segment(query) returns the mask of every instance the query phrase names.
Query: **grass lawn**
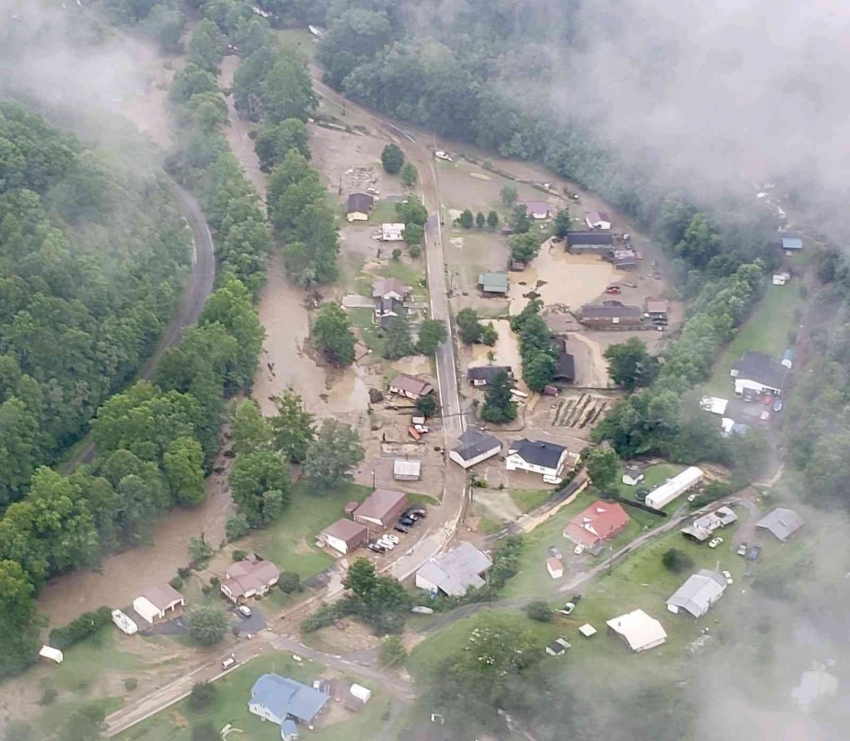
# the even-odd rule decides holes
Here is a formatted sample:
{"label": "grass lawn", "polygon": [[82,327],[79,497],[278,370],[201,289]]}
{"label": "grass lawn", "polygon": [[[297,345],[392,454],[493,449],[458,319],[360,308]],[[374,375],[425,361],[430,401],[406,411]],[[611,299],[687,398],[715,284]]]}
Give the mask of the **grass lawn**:
{"label": "grass lawn", "polygon": [[289,506],[281,519],[271,528],[257,532],[239,543],[240,548],[247,550],[246,545],[274,562],[283,571],[295,571],[302,579],[315,575],[334,562],[334,558],[314,546],[315,536],[324,528],[343,516],[344,505],[350,501],[363,501],[371,491],[369,487],[353,484],[346,484],[334,490],[318,495],[309,494],[303,481],[299,481],[292,488]]}
{"label": "grass lawn", "polygon": [[65,702],[52,704],[46,708],[38,724],[39,728],[45,736],[51,736],[61,730],[62,726],[67,723],[69,716],[86,707],[95,706],[100,707],[106,716],[120,708],[124,703],[124,699],[120,697],[110,697],[89,701]]}
{"label": "grass lawn", "polygon": [[60,690],[71,691],[84,691],[99,678],[104,669],[131,671],[138,669],[149,669],[153,666],[145,662],[135,655],[121,651],[116,644],[116,629],[110,623],[94,635],[65,650],[63,663],[57,666],[51,674],[51,684]]}
{"label": "grass lawn", "polygon": [[397,278],[405,284],[416,288],[424,278],[424,268],[420,266],[414,266],[406,263],[401,260],[393,260],[391,259],[377,270],[377,274],[382,277],[389,278]]}
{"label": "grass lawn", "polygon": [[788,348],[788,332],[798,328],[798,322],[795,318],[795,312],[803,306],[804,302],[800,294],[799,282],[782,287],[778,286],[769,286],[764,297],[755,308],[751,316],[738,330],[736,334],[715,363],[713,376],[704,388],[707,394],[728,398],[733,394],[731,379],[729,375],[732,363],[740,358],[748,350],[761,352],[779,360],[784,350]]}
{"label": "grass lawn", "polygon": [[363,343],[376,354],[380,357],[383,352],[386,338],[378,336],[379,327],[374,320],[375,313],[372,309],[364,308],[357,308],[348,310],[348,312],[352,325],[360,329],[360,337]]}
{"label": "grass lawn", "polygon": [[[247,701],[250,696],[250,689],[261,675],[272,672],[309,684],[325,670],[326,666],[317,662],[300,664],[292,661],[290,653],[258,657],[215,683],[218,694],[213,705],[201,711],[192,711],[184,700],[117,736],[120,741],[189,741],[191,734],[191,726],[202,721],[210,721],[219,729],[229,722],[244,732],[237,736],[244,741],[275,741],[280,739],[279,727],[250,714],[247,709]],[[310,738],[323,737],[323,731],[315,731]]]}
{"label": "grass lawn", "polygon": [[554,490],[536,490],[510,489],[509,495],[518,508],[524,513],[528,512],[535,509],[543,504],[553,496]]}
{"label": "grass lawn", "polygon": [[309,59],[313,57],[317,45],[313,36],[307,29],[285,29],[275,31],[276,37],[284,48],[293,48],[298,50]]}
{"label": "grass lawn", "polygon": [[[401,221],[397,212],[395,203],[387,200],[377,200],[374,205],[369,217],[369,221],[380,224],[385,223],[400,223]],[[403,243],[398,243],[398,246],[404,249]]]}

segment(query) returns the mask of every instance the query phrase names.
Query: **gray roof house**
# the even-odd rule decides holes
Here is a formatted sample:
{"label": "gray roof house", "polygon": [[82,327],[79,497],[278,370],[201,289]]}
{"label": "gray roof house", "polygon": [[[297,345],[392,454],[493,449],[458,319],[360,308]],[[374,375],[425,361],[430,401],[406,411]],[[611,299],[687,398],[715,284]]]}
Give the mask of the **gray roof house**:
{"label": "gray roof house", "polygon": [[458,438],[458,443],[449,453],[449,458],[465,469],[496,455],[501,452],[502,442],[493,436],[484,434],[473,428],[469,428]]}
{"label": "gray roof house", "polygon": [[684,610],[695,618],[701,617],[707,613],[710,608],[723,594],[727,586],[726,578],[720,573],[706,569],[702,569],[687,580],[667,601],[667,607],[670,612],[677,614]]}
{"label": "gray roof house", "polygon": [[567,351],[567,343],[565,339],[561,337],[556,337],[555,340],[558,350],[558,357],[556,363],[556,371],[553,380],[565,383],[572,383],[575,379],[575,367],[574,356]]}
{"label": "gray roof house", "polygon": [[503,295],[507,293],[509,288],[509,277],[507,272],[486,272],[480,274],[478,280],[478,286],[484,293],[501,294]]}
{"label": "gray roof house", "polygon": [[571,231],[567,233],[565,242],[567,250],[571,252],[577,252],[590,251],[598,253],[603,253],[612,249],[613,243],[613,238],[611,232],[585,231]]}
{"label": "gray roof house", "polygon": [[784,542],[800,529],[804,525],[804,521],[800,515],[793,510],[784,508],[777,508],[756,523],[755,527],[764,530],[768,530],[779,540]]}
{"label": "gray roof house", "polygon": [[468,382],[475,386],[482,386],[492,384],[497,374],[501,371],[506,373],[510,382],[514,379],[513,372],[511,366],[483,366],[479,367],[469,367],[467,375]]}
{"label": "gray roof house", "polygon": [[779,393],[785,384],[789,370],[778,361],[763,353],[747,351],[740,360],[734,362],[731,368],[730,375],[736,379],[736,391],[746,386],[744,381],[750,381],[765,390],[773,390]]}
{"label": "gray roof house", "polygon": [[330,698],[325,694],[294,680],[274,674],[265,674],[256,681],[252,688],[248,708],[251,713],[280,725],[289,719],[310,723]]}
{"label": "gray roof house", "polygon": [[484,586],[485,582],[481,576],[493,566],[492,561],[488,556],[467,542],[463,542],[446,553],[427,562],[416,572],[415,582],[417,587],[436,594],[441,593],[452,596],[464,596],[470,587],[477,588]]}
{"label": "gray roof house", "polygon": [[782,240],[782,249],[786,251],[799,251],[803,249],[802,239],[794,237],[783,237]]}

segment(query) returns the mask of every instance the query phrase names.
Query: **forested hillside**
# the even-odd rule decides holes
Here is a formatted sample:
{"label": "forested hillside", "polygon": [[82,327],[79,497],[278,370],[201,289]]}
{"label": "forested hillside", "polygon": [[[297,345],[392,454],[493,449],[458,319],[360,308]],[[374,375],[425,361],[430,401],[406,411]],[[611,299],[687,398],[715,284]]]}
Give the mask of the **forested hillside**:
{"label": "forested hillside", "polygon": [[70,136],[48,126],[40,117],[11,102],[0,105],[0,354],[0,509],[22,497],[37,466],[52,461],[83,434],[95,411],[109,395],[125,384],[152,352],[178,300],[190,260],[190,237],[164,179],[116,153],[87,148]]}

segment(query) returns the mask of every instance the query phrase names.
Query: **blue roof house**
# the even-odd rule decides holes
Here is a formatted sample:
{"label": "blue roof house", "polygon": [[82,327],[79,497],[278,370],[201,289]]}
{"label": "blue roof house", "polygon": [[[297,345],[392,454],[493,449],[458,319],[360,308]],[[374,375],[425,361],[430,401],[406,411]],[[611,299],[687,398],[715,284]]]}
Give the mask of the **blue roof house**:
{"label": "blue roof house", "polygon": [[[310,724],[329,699],[328,695],[291,679],[274,674],[265,674],[258,679],[252,688],[251,697],[248,703],[249,711],[265,720],[271,721],[281,726],[281,736],[288,741],[293,731],[294,720]],[[297,727],[295,731],[297,737]]]}
{"label": "blue roof house", "polygon": [[799,251],[803,249],[803,244],[802,239],[793,237],[786,237],[782,239],[782,249],[786,251]]}

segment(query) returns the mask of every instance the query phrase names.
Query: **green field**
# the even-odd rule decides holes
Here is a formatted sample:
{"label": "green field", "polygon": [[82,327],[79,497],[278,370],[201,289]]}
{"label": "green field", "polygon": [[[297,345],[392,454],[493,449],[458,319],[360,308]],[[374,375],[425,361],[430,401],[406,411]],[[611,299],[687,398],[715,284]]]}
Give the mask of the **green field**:
{"label": "green field", "polygon": [[333,557],[314,546],[315,536],[325,527],[344,516],[343,508],[348,501],[363,501],[371,492],[371,488],[354,484],[345,484],[334,490],[317,495],[309,494],[303,481],[299,481],[292,488],[289,506],[279,521],[273,526],[265,530],[257,531],[237,544],[244,550],[248,546],[276,564],[283,571],[293,571],[303,578],[313,576],[334,563]]}
{"label": "green field", "polygon": [[[388,223],[398,223],[401,221],[397,212],[395,203],[387,200],[377,200],[374,205],[369,217],[369,221],[377,224]],[[399,247],[403,248],[403,244],[398,243]]]}
{"label": "green field", "polygon": [[792,283],[785,286],[769,286],[764,297],[755,308],[750,318],[738,330],[736,334],[715,363],[713,375],[705,387],[705,393],[728,399],[733,392],[730,374],[732,363],[740,358],[747,350],[765,353],[778,360],[789,346],[788,333],[797,329],[799,322],[795,317],[795,312],[803,307],[804,301],[800,294],[800,283]]}
{"label": "green field", "polygon": [[284,29],[275,31],[276,37],[284,48],[291,48],[296,49],[309,59],[311,59],[315,53],[316,46],[315,39],[308,29]]}
{"label": "green field", "polygon": [[524,513],[531,511],[541,506],[553,496],[553,490],[534,490],[510,489],[509,494],[514,503]]}

